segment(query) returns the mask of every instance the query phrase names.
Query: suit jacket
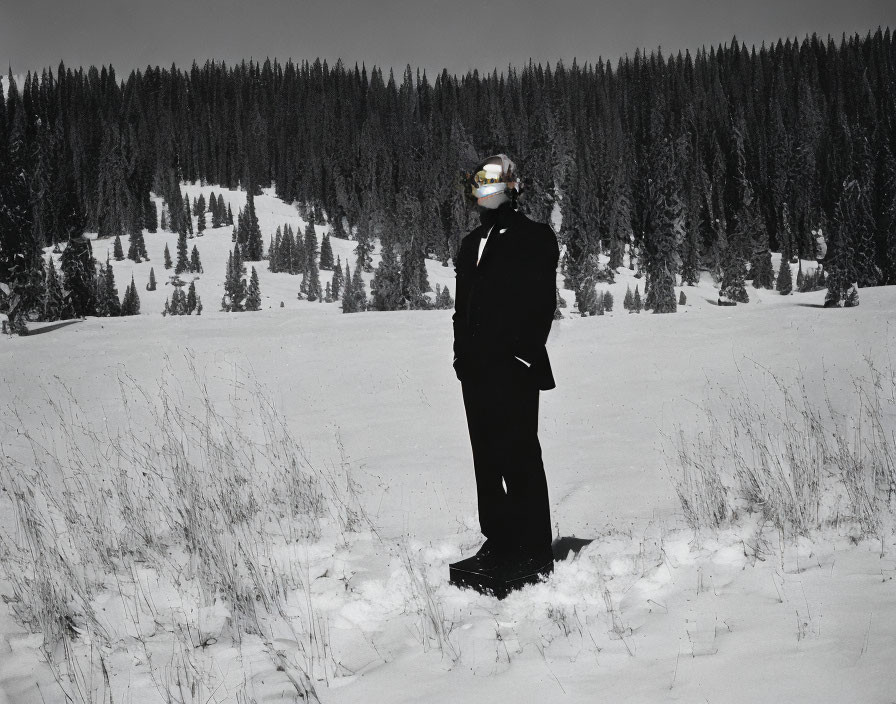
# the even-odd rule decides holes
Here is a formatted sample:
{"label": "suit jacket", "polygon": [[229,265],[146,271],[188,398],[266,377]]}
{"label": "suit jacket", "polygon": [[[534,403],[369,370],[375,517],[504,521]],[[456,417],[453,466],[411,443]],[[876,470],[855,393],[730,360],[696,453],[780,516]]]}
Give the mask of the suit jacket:
{"label": "suit jacket", "polygon": [[[490,235],[486,226],[482,224],[463,238],[456,260],[456,285],[455,312],[453,316],[455,368],[459,379],[464,380],[471,375],[487,373],[499,366],[512,365],[523,368],[540,390],[547,390],[556,387],[545,345],[550,331],[556,306],[556,270],[559,257],[559,247],[553,230],[546,224],[536,223],[506,204],[498,208],[496,221]],[[479,265],[477,259],[481,238],[489,234]],[[515,356],[529,363],[528,368]]]}

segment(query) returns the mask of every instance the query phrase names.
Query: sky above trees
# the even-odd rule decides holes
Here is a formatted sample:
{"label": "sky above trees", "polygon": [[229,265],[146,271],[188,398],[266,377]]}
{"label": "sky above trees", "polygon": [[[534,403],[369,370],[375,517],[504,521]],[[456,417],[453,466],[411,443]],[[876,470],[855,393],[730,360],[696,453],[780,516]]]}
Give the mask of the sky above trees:
{"label": "sky above trees", "polygon": [[749,45],[815,33],[825,37],[896,26],[896,10],[889,0],[664,0],[554,0],[545,3],[528,0],[459,0],[427,4],[418,0],[256,0],[250,4],[242,0],[155,0],[148,2],[30,0],[6,4],[0,11],[0,61],[18,74],[64,62],[69,66],[112,64],[120,74],[148,65],[183,66],[212,59],[234,62],[245,58],[342,59],[350,66],[359,61],[401,71],[408,64],[425,69],[430,75],[444,68],[458,75],[474,68],[485,71],[536,62],[613,60],[640,47],[670,52],[728,42],[734,36]]}

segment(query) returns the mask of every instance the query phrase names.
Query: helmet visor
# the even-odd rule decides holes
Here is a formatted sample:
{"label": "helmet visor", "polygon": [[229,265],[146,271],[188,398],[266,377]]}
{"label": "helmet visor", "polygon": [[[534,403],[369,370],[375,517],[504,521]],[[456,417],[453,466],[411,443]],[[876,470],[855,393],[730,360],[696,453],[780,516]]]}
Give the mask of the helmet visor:
{"label": "helmet visor", "polygon": [[487,163],[473,174],[472,193],[477,198],[483,198],[500,192],[506,189],[507,185],[501,164]]}

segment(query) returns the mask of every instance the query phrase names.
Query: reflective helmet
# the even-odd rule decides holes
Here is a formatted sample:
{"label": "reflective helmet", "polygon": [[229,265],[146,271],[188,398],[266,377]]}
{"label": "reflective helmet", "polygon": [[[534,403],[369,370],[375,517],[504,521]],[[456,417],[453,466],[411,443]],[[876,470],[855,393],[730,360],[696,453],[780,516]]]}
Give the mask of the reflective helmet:
{"label": "reflective helmet", "polygon": [[471,179],[472,196],[478,199],[485,198],[510,189],[519,192],[520,188],[515,164],[506,154],[498,154],[489,157],[478,166],[472,174]]}

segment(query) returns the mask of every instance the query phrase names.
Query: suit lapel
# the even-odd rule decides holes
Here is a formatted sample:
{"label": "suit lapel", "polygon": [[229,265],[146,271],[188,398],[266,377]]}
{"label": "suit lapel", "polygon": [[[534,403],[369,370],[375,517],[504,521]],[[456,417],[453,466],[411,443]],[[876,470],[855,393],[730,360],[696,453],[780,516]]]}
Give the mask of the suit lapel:
{"label": "suit lapel", "polygon": [[507,228],[500,228],[497,224],[486,240],[486,244],[483,250],[482,255],[478,263],[478,267],[482,267],[486,262],[491,252],[500,244],[499,240],[503,238],[506,233]]}

